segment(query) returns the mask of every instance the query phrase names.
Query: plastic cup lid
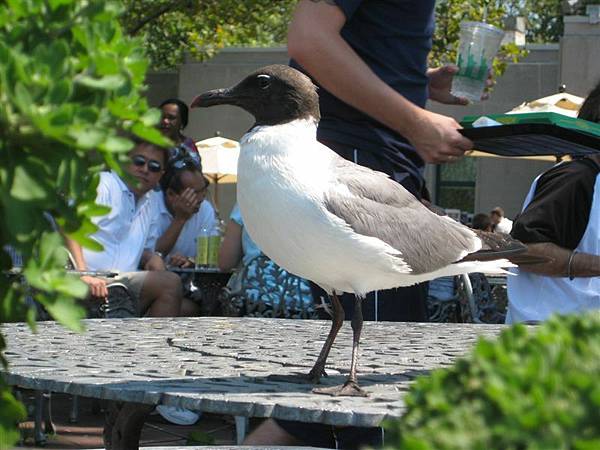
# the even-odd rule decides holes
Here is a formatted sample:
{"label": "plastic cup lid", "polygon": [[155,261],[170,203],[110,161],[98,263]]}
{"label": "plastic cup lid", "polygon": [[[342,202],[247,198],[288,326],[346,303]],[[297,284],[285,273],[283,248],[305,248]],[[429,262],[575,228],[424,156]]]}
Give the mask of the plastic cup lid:
{"label": "plastic cup lid", "polygon": [[460,27],[463,28],[479,28],[484,29],[487,31],[500,34],[504,34],[504,31],[497,27],[483,22],[470,21],[460,22]]}

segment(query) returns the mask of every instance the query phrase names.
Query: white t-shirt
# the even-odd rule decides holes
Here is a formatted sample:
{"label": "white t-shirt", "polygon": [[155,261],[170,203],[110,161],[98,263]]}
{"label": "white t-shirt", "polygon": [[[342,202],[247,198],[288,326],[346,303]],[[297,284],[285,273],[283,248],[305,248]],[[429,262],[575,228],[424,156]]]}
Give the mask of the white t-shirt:
{"label": "white t-shirt", "polygon": [[98,252],[83,248],[83,256],[89,270],[101,271],[106,270],[113,270],[125,272],[138,270],[142,254],[145,248],[154,249],[147,242],[148,237],[157,233],[153,229],[157,226],[156,219],[158,215],[155,201],[152,201],[153,191],[148,192],[136,202],[134,194],[117,174],[112,172],[101,172],[97,193],[96,204],[108,206],[112,209],[107,215],[94,217],[93,222],[100,228],[91,237],[105,247],[103,251]]}
{"label": "white t-shirt", "polygon": [[[168,255],[173,255],[177,253],[187,257],[195,257],[197,252],[196,239],[204,227],[210,231],[215,229],[218,223],[215,211],[213,207],[209,201],[205,200],[200,205],[199,211],[189,218],[183,227],[175,244]],[[157,205],[158,214],[157,226],[156,230],[158,234],[151,239],[153,249],[157,239],[165,233],[174,218],[167,209],[162,192],[157,192],[155,198]]]}
{"label": "white t-shirt", "polygon": [[513,225],[513,221],[505,217],[503,217],[500,222],[496,225],[496,227],[494,231],[503,233],[510,234]]}
{"label": "white t-shirt", "polygon": [[[586,311],[600,309],[600,277],[576,277],[572,280],[567,277],[557,277],[543,276],[513,268],[510,270],[518,276],[508,276],[507,284],[509,304],[506,320],[507,324],[533,320],[537,321],[546,320],[552,313],[567,314],[582,313]],[[580,253],[600,255],[600,175],[597,175],[594,187],[594,193],[588,223],[583,235],[575,250]],[[533,183],[524,204],[523,211],[534,197],[536,187],[540,176]]]}

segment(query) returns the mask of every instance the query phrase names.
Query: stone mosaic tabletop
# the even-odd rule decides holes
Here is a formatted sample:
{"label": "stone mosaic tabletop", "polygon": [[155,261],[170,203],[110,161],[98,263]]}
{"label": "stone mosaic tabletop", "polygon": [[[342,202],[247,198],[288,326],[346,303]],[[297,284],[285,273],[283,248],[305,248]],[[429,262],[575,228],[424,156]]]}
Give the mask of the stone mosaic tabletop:
{"label": "stone mosaic tabletop", "polygon": [[[331,397],[311,393],[312,385],[294,382],[289,375],[307,373],[316,359],[332,322],[274,319],[199,317],[185,318],[87,320],[85,334],[74,333],[53,322],[39,322],[35,334],[24,324],[6,324],[1,328],[9,346],[5,354],[10,364],[5,378],[11,384],[27,388],[67,393],[104,399],[151,404],[165,404],[208,412],[250,417],[269,417],[339,425],[376,426],[384,419],[402,416],[404,407],[403,397],[416,376],[449,364],[471,348],[479,335],[493,337],[502,329],[501,325],[365,322],[358,368],[359,383],[369,394],[368,398]],[[342,385],[349,370],[352,336],[351,323],[345,322],[334,344],[327,365],[328,376],[322,379],[322,385]]]}

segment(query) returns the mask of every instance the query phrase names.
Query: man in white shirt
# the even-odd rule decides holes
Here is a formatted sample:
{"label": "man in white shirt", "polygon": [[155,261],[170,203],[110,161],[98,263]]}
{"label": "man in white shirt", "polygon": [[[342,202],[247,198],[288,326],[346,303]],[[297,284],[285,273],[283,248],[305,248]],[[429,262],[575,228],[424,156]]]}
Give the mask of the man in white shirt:
{"label": "man in white shirt", "polygon": [[[205,198],[209,183],[193,160],[189,158],[182,158],[170,162],[166,173],[161,180],[162,192],[156,193],[154,198],[158,212],[157,226],[155,230],[156,234],[149,240],[149,245],[166,256],[166,260],[170,266],[186,268],[194,266],[197,251],[196,238],[205,230],[210,233],[217,228],[218,223],[214,207]],[[196,316],[202,314],[202,309],[198,300],[194,301],[194,296],[186,288],[188,280],[184,280],[184,299],[182,305],[182,316]]]}
{"label": "man in white shirt", "polygon": [[103,246],[103,251],[84,250],[79,243],[67,238],[67,245],[72,254],[77,270],[106,271],[118,271],[119,275],[115,279],[107,280],[103,278],[84,276],[80,278],[89,286],[92,296],[100,299],[108,297],[107,282],[117,281],[126,285],[137,303],[139,315],[158,316],[179,316],[182,299],[180,278],[175,274],[165,271],[165,265],[161,255],[153,250],[148,238],[155,235],[156,221],[158,214],[153,189],[158,183],[163,174],[167,156],[165,149],[146,142],[137,142],[134,148],[129,154],[130,162],[124,170],[130,175],[131,180],[124,180],[113,171],[101,173],[97,193],[96,203],[110,207],[110,212],[104,216],[95,217],[94,221],[99,229],[91,237]]}
{"label": "man in white shirt", "polygon": [[508,234],[510,233],[513,225],[513,223],[511,220],[504,216],[504,210],[500,207],[496,207],[490,212],[490,216],[492,221],[493,227],[493,231]]}
{"label": "man in white shirt", "polygon": [[217,228],[218,224],[214,208],[205,198],[210,183],[203,175],[200,168],[190,159],[184,158],[170,162],[169,169],[161,180],[162,194],[157,195],[157,205],[159,216],[157,226],[157,239],[155,243],[156,250],[168,256],[166,259],[170,265],[180,267],[189,267],[194,265],[194,260],[197,252],[196,239],[204,229],[211,232]]}

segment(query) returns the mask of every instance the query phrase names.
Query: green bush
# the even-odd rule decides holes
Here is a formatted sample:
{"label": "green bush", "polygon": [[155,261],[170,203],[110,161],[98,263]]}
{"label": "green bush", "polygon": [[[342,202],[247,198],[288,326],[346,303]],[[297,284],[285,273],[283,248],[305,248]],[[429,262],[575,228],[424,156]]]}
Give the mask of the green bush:
{"label": "green bush", "polygon": [[477,449],[600,449],[600,314],[593,313],[583,316],[558,316],[535,328],[517,325],[504,331],[496,342],[480,339],[469,358],[459,360],[450,368],[433,371],[430,375],[417,380],[406,399],[407,411],[400,421],[386,423],[386,442],[389,447],[414,450]]}
{"label": "green bush", "polygon": [[[0,3],[0,270],[7,271],[12,263],[4,247],[9,244],[21,253],[24,262],[23,273],[28,285],[35,288],[36,298],[57,320],[73,329],[82,330],[80,319],[84,313],[76,300],[86,294],[86,286],[76,277],[65,273],[66,254],[60,236],[45,217],[45,213],[51,213],[63,232],[89,248],[99,248],[88,236],[96,229],[91,220],[93,216],[106,213],[106,208],[95,204],[98,173],[105,165],[120,172],[120,163],[134,144],[119,131],[124,130],[161,145],[167,143],[156,127],[160,112],[149,108],[143,93],[145,76],[148,64],[139,42],[124,35],[118,20],[121,9],[120,3],[101,0],[8,0]],[[0,323],[26,319],[35,326],[33,311],[26,308],[24,284],[1,274],[0,279]],[[0,448],[8,448],[18,436],[14,423],[25,413],[0,378]],[[0,363],[5,366],[4,341],[0,334]]]}

